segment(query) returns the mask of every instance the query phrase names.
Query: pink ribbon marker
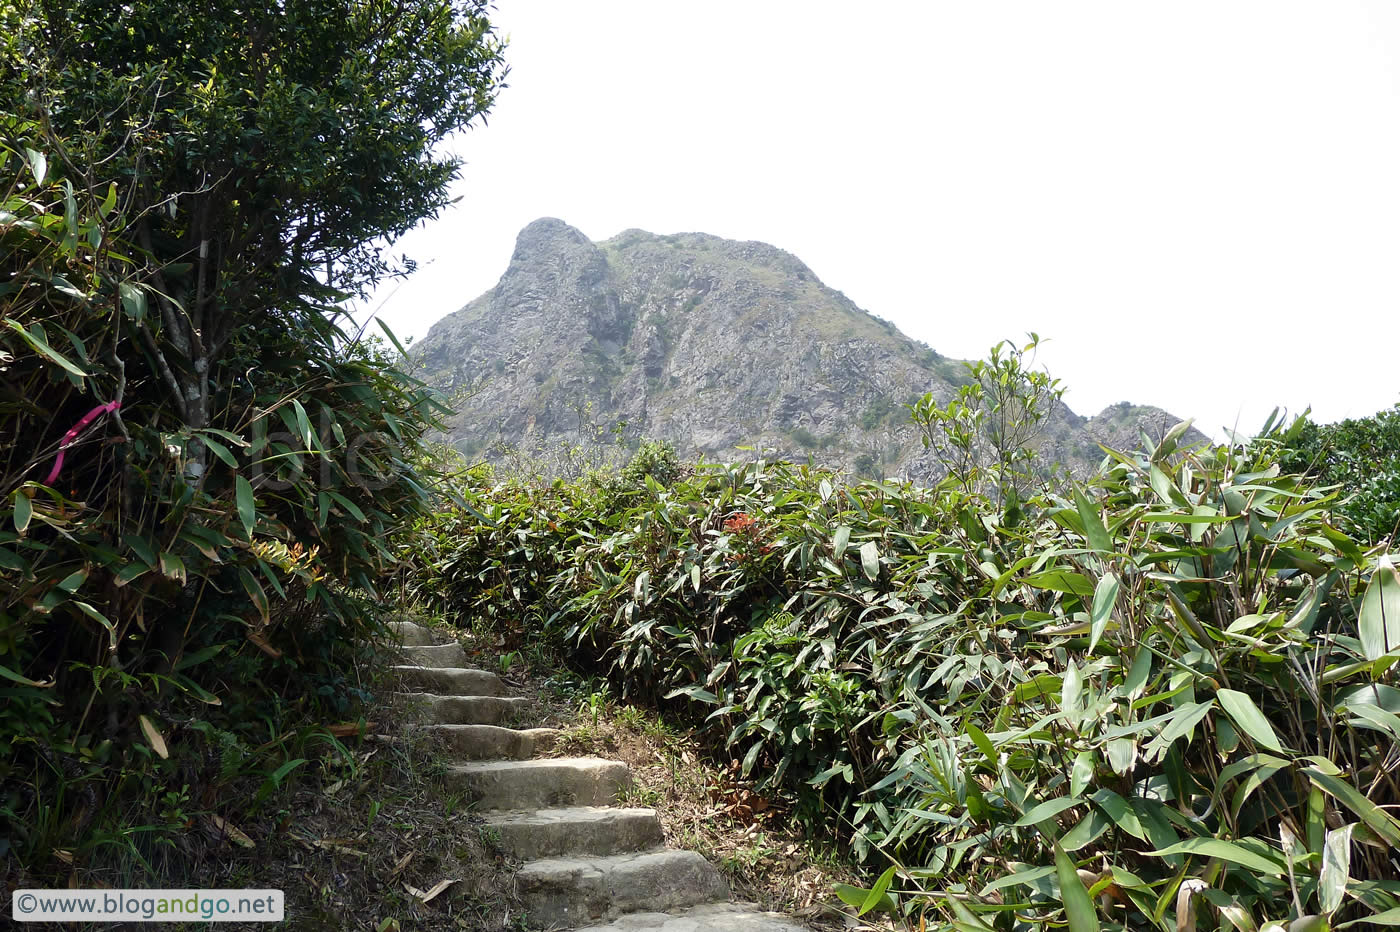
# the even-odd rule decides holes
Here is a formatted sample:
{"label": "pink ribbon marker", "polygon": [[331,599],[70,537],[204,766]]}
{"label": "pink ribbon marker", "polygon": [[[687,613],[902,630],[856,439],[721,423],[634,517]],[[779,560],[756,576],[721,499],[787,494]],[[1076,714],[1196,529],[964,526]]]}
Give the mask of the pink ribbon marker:
{"label": "pink ribbon marker", "polygon": [[100,416],[118,410],[121,406],[121,401],[111,401],[94,408],[85,415],[65,434],[60,443],[59,450],[54,464],[44,484],[52,486],[58,477],[64,464],[66,449],[76,441],[81,432]]}

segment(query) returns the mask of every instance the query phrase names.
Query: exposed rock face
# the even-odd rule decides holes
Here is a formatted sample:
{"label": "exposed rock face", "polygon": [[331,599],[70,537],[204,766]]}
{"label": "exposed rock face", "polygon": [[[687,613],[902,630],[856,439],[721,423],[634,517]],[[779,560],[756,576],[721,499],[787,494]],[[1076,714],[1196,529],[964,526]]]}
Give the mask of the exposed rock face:
{"label": "exposed rock face", "polygon": [[[722,459],[746,455],[735,448],[749,446],[876,473],[921,476],[929,469],[902,405],[929,391],[944,399],[954,391],[963,368],[858,307],[841,293],[827,287],[797,258],[772,246],[693,233],[659,236],[634,229],[597,244],[560,220],[545,218],[522,229],[509,265],[497,286],[439,322],[413,350],[421,377],[455,397],[458,414],[450,420],[450,439],[462,449],[490,458],[497,443],[525,446],[541,439],[578,440],[625,421],[627,435],[670,440],[680,452]],[[1062,408],[1048,427],[1046,454],[1076,465],[1099,459],[1096,424],[1116,439],[1140,420],[1152,428],[1175,420],[1157,409],[1116,407],[1090,422]]]}

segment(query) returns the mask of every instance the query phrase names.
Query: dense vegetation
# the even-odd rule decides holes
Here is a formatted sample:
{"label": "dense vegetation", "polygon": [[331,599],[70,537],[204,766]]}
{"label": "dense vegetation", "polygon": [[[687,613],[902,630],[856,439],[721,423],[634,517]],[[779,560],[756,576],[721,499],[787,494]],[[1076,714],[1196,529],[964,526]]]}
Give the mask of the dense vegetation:
{"label": "dense vegetation", "polygon": [[1400,405],[1364,418],[1350,419],[1330,424],[1318,424],[1304,417],[1298,429],[1291,434],[1282,454],[1282,464],[1287,469],[1308,474],[1321,484],[1339,486],[1345,498],[1336,511],[1362,539],[1377,541],[1394,537],[1400,527]]}
{"label": "dense vegetation", "polygon": [[[936,487],[849,481],[820,469],[758,460],[660,477],[641,464],[626,477],[534,484],[474,475],[459,507],[422,521],[408,539],[420,596],[442,610],[517,638],[556,643],[581,668],[605,673],[620,692],[681,714],[742,762],[743,773],[817,831],[835,827],[854,852],[885,872],[870,891],[839,891],[864,909],[890,908],[965,930],[1046,926],[1190,929],[1198,922],[1250,931],[1295,922],[1298,929],[1398,917],[1400,698],[1393,667],[1400,645],[1400,577],[1389,560],[1336,527],[1336,497],[1280,470],[1279,450],[1298,439],[1284,431],[1245,446],[1178,450],[1185,425],[1141,453],[1112,453],[1088,486],[1032,489],[1027,461],[985,432],[985,413],[1009,403],[1011,420],[1033,421],[1055,385],[1039,378],[1008,398],[974,387],[950,404],[915,406],[930,441],[976,455]],[[1015,370],[1021,355],[1009,352],[983,366]],[[649,447],[649,462],[675,466]]]}
{"label": "dense vegetation", "polygon": [[193,854],[195,815],[211,815],[214,841],[227,841],[224,817],[255,809],[322,749],[347,756],[324,726],[353,716],[363,687],[356,661],[380,626],[373,604],[380,578],[396,564],[384,537],[431,504],[419,458],[421,436],[444,408],[349,320],[344,301],[393,271],[385,243],[444,206],[456,162],[435,153],[434,143],[485,113],[502,78],[501,49],[479,2],[323,0],[267,5],[37,0],[0,6],[0,502],[0,849],[9,879],[36,881],[122,859],[169,879]]}

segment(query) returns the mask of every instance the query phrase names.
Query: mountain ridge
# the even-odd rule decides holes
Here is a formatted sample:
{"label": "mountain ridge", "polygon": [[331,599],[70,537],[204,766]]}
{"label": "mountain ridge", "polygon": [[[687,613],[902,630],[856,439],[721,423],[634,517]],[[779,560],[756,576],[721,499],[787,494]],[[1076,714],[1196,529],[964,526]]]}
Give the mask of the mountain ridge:
{"label": "mountain ridge", "polygon": [[[798,459],[810,456],[863,473],[928,478],[937,473],[901,406],[928,391],[946,400],[965,376],[962,363],[939,354],[825,284],[796,256],[766,242],[730,240],[704,233],[654,234],[633,228],[598,243],[558,218],[540,218],[520,231],[508,266],[495,286],[437,322],[411,350],[420,378],[460,399],[445,438],[468,454],[499,460],[503,448],[588,440],[624,421],[623,439],[667,439],[682,453],[729,460],[749,445]],[[1099,441],[1136,444],[1138,429],[1158,437],[1177,420],[1162,410],[1123,402],[1087,419],[1061,405],[1048,424],[1042,452],[1075,468],[1100,460]]]}

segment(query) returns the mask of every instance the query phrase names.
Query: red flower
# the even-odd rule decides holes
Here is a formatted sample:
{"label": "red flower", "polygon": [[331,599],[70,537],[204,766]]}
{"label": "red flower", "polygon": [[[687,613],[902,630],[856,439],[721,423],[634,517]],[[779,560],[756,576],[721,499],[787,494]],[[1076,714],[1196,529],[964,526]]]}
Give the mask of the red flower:
{"label": "red flower", "polygon": [[739,512],[724,521],[723,526],[723,530],[730,533],[737,533],[746,532],[753,528],[757,522],[749,515],[743,512]]}

